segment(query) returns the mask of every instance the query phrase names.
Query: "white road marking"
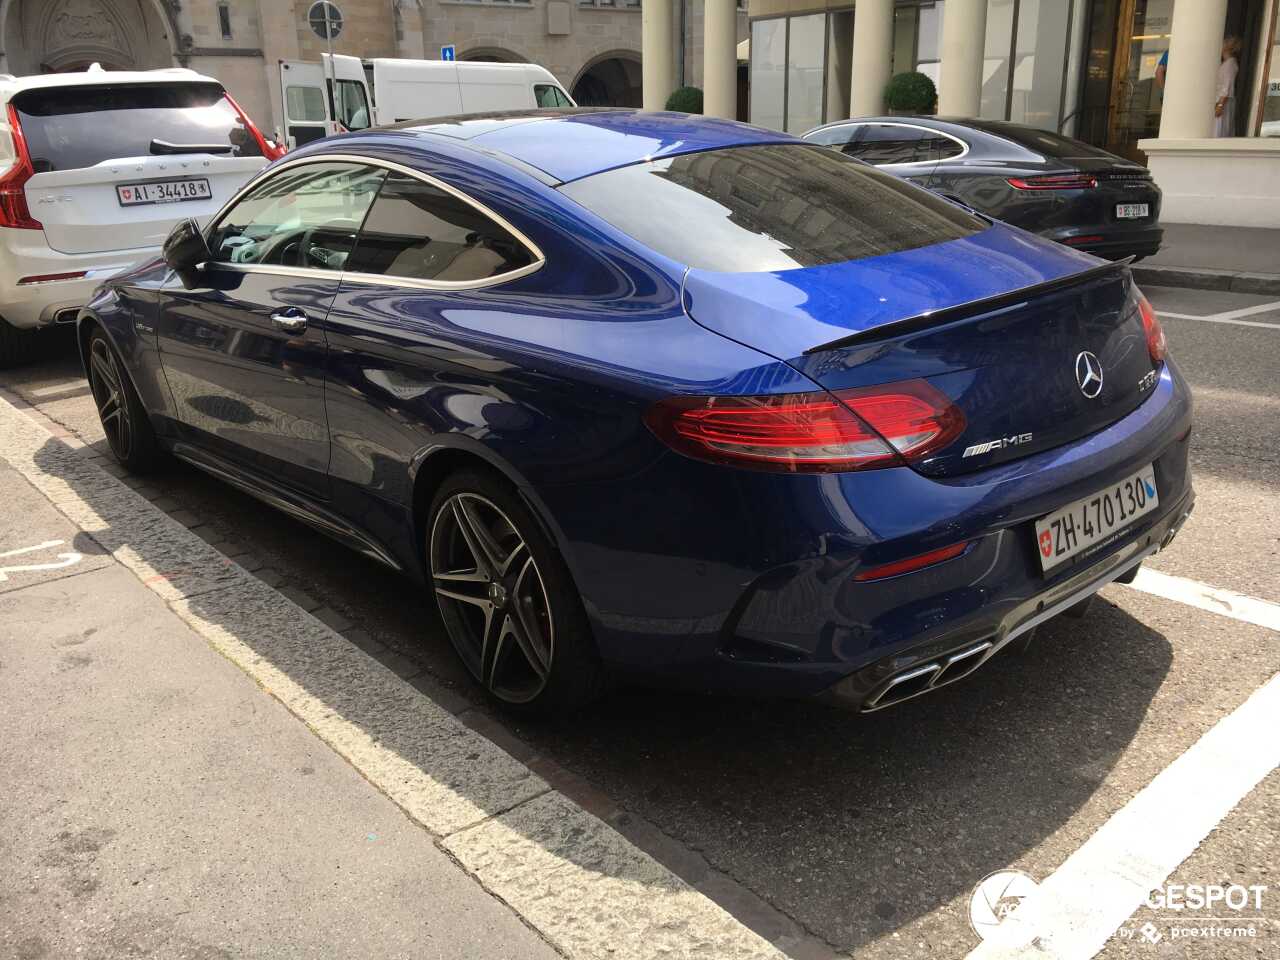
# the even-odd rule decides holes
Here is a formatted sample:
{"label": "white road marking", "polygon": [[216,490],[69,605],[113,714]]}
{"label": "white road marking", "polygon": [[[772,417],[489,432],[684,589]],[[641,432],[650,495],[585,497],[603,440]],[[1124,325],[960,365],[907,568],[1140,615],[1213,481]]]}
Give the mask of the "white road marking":
{"label": "white road marking", "polygon": [[968,955],[969,960],[1087,960],[1102,950],[1114,933],[1133,914],[1237,804],[1280,763],[1280,679],[1278,674],[1203,736],[1112,817],[1028,897],[1001,926],[1001,942],[1028,944],[1011,948],[986,940]]}
{"label": "white road marking", "polygon": [[1233,319],[1268,312],[1280,312],[1280,300],[1238,309],[1216,313],[1211,315],[1215,319],[1222,320]]}
{"label": "white road marking", "polygon": [[1130,587],[1144,592],[1280,632],[1280,605],[1245,595],[1209,586],[1192,580],[1142,568]]}
{"label": "white road marking", "polygon": [[[0,582],[8,582],[9,574],[23,572],[36,572],[59,569],[72,565],[83,559],[82,554],[72,551],[57,554],[57,562],[13,565],[0,567]],[[52,540],[31,546],[14,549],[0,553],[0,558],[19,556],[50,549],[61,545],[66,541],[60,540]]]}
{"label": "white road marking", "polygon": [[1216,316],[1199,316],[1156,310],[1157,314],[1163,318],[1186,320],[1191,320],[1249,327],[1270,329],[1280,331],[1280,323],[1271,323],[1252,321]]}
{"label": "white road marking", "polygon": [[1280,323],[1272,323],[1244,320],[1240,318],[1264,313],[1275,312],[1280,314],[1280,300],[1243,308],[1204,315],[1197,315],[1161,310],[1157,308],[1156,312],[1160,317],[1184,320],[1191,320],[1280,330]]}

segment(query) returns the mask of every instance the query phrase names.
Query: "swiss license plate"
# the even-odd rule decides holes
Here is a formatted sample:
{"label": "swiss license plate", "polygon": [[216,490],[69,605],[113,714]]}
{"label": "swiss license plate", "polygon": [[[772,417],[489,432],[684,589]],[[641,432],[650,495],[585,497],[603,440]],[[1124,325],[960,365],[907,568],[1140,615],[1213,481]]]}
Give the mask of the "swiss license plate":
{"label": "swiss license plate", "polygon": [[1149,205],[1146,203],[1132,203],[1128,204],[1116,204],[1116,215],[1117,219],[1137,219],[1149,217]]}
{"label": "swiss license plate", "polygon": [[212,196],[208,178],[191,179],[158,181],[117,185],[116,190],[119,204],[124,207],[140,205],[207,199]]}
{"label": "swiss license plate", "polygon": [[1068,505],[1038,520],[1035,525],[1037,546],[1042,569],[1046,573],[1069,559],[1091,552],[1111,541],[1126,528],[1159,506],[1153,466],[1149,465],[1110,487]]}

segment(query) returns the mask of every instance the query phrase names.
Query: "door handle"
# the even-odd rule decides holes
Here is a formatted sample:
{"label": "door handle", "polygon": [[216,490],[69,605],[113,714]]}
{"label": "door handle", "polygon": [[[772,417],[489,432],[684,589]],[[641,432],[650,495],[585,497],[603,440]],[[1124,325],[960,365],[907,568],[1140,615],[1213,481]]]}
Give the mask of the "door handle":
{"label": "door handle", "polygon": [[277,329],[290,334],[301,334],[307,329],[308,319],[307,314],[299,308],[293,307],[285,307],[270,313],[270,320]]}

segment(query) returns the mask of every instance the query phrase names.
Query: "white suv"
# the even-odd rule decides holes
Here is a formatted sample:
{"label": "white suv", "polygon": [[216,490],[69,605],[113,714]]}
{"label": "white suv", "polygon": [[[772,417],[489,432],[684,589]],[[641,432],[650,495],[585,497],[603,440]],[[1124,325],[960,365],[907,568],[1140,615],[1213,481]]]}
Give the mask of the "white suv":
{"label": "white suv", "polygon": [[0,74],[0,368],[31,357],[40,327],[75,320],[78,309],[105,278],[157,253],[170,228],[180,219],[210,217],[255,172],[283,151],[267,141],[216,80],[179,68],[139,72],[106,72],[96,65],[83,72],[17,78]]}

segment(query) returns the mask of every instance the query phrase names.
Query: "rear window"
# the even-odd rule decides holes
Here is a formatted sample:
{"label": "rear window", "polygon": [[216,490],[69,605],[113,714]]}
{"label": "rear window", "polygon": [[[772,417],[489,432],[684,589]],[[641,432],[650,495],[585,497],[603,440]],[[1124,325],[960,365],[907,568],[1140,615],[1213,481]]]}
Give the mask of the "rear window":
{"label": "rear window", "polygon": [[1009,123],[993,122],[985,125],[973,124],[981,129],[1048,157],[1056,159],[1115,159],[1114,155],[1085,143],[1051,132],[1032,127]]}
{"label": "rear window", "polygon": [[223,155],[246,157],[263,156],[258,142],[217,84],[170,83],[162,85],[139,84],[50,88],[25,91],[13,99],[36,173],[90,167],[105,161],[156,154],[194,152],[191,148],[206,146]]}
{"label": "rear window", "polygon": [[963,238],[987,228],[987,222],[926,191],[825,148],[805,143],[730,148],[682,155],[611,170],[563,185],[562,192],[616,227],[662,255],[696,268],[724,272],[777,271],[856,260]]}

